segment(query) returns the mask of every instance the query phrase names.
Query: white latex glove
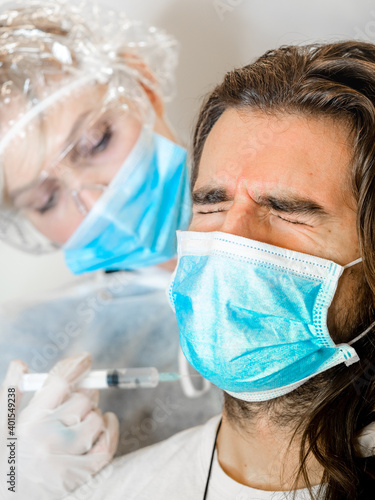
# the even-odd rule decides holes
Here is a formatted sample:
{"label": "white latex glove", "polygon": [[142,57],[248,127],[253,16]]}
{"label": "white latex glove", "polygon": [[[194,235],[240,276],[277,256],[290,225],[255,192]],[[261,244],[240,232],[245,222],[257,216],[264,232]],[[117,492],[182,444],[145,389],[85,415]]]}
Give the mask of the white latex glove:
{"label": "white latex glove", "polygon": [[0,486],[1,498],[49,500],[60,499],[87,481],[110,461],[117,448],[119,431],[118,420],[114,414],[106,413],[103,417],[98,409],[98,391],[79,390],[75,391],[75,385],[91,367],[91,356],[87,353],[58,362],[54,367],[44,385],[34,396],[28,405],[20,413],[15,425],[16,447],[16,494],[8,491],[7,475],[10,466],[7,462],[9,455],[8,440],[7,400],[8,386],[17,386],[28,366],[19,361],[12,362],[0,391],[0,425],[1,447],[0,451],[1,465],[1,482]]}

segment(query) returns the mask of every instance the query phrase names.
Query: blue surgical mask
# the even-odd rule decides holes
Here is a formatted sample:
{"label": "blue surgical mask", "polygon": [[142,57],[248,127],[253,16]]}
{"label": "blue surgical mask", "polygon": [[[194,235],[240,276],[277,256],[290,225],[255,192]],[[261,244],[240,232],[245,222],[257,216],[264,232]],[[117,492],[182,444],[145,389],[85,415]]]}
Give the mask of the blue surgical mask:
{"label": "blue surgical mask", "polygon": [[290,392],[315,375],[342,363],[348,366],[359,360],[355,350],[348,344],[335,345],[327,329],[327,313],[343,270],[361,259],[344,267],[327,260],[221,232],[206,233],[188,232],[178,232],[178,263],[169,288],[169,299],[176,312],[182,350],[188,361],[202,376],[235,397],[247,401],[261,401],[275,398]]}
{"label": "blue surgical mask", "polygon": [[123,165],[104,193],[63,248],[68,266],[75,274],[101,269],[110,270],[129,270],[161,263],[170,259],[176,254],[176,230],[187,228],[191,215],[191,203],[188,171],[186,161],[186,150],[160,135],[144,130],[135,146]]}

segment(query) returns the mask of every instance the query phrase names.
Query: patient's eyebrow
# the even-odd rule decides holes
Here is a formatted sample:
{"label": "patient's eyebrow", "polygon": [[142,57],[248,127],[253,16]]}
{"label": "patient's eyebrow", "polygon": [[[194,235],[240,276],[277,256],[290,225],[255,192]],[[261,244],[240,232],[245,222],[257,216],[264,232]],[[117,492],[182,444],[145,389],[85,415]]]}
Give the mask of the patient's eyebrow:
{"label": "patient's eyebrow", "polygon": [[[265,194],[254,197],[254,201],[260,206],[269,208],[276,212],[309,216],[316,216],[320,218],[324,218],[330,215],[323,206],[314,200],[289,193],[277,195]],[[206,186],[199,189],[193,192],[193,204],[202,206],[218,204],[234,200],[233,196],[229,196],[227,190],[223,187]]]}
{"label": "patient's eyebrow", "polygon": [[318,216],[322,218],[331,215],[324,209],[325,208],[314,200],[290,194],[277,196],[271,195],[263,195],[256,197],[256,202],[261,206],[271,208],[273,211],[291,214],[297,214],[309,216],[309,215]]}
{"label": "patient's eyebrow", "polygon": [[225,202],[229,201],[233,201],[233,197],[229,196],[225,188],[219,187],[204,187],[194,191],[192,195],[194,205],[211,205]]}

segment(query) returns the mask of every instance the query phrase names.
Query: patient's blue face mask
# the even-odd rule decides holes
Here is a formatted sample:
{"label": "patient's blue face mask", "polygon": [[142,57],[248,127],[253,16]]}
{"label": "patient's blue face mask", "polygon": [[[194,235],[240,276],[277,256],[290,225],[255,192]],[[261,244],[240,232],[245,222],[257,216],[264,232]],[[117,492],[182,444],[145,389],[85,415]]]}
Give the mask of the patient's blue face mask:
{"label": "patient's blue face mask", "polygon": [[360,261],[359,259],[343,267],[331,261],[221,232],[204,233],[203,232],[178,232],[178,264],[169,288],[169,299],[176,313],[179,327],[181,347],[189,363],[208,380],[235,397],[247,401],[261,401],[276,398],[292,391],[310,378],[341,363],[348,366],[359,360],[355,350],[348,344],[335,344],[329,334],[327,327],[327,313],[337,287],[338,281],[344,269]]}
{"label": "patient's blue face mask", "polygon": [[160,135],[144,129],[134,148],[109,186],[70,239],[63,247],[68,267],[76,274],[99,269],[113,270],[132,269],[158,264],[172,258],[176,252],[176,229],[187,229],[191,215],[191,202],[188,171],[186,161],[186,150]]}

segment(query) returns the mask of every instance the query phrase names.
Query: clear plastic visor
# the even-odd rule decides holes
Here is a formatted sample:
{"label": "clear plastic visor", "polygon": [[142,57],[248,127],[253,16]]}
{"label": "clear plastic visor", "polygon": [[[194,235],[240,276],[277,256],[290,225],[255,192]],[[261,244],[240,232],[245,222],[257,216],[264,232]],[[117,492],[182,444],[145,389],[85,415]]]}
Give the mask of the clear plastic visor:
{"label": "clear plastic visor", "polygon": [[104,192],[123,165],[137,142],[143,129],[153,127],[153,112],[141,88],[136,89],[139,95],[129,95],[122,86],[114,86],[107,83],[93,82],[78,89],[69,96],[54,103],[26,124],[17,133],[2,152],[3,158],[6,202],[19,216],[28,220],[37,230],[51,241],[59,245],[64,244],[70,237]]}

